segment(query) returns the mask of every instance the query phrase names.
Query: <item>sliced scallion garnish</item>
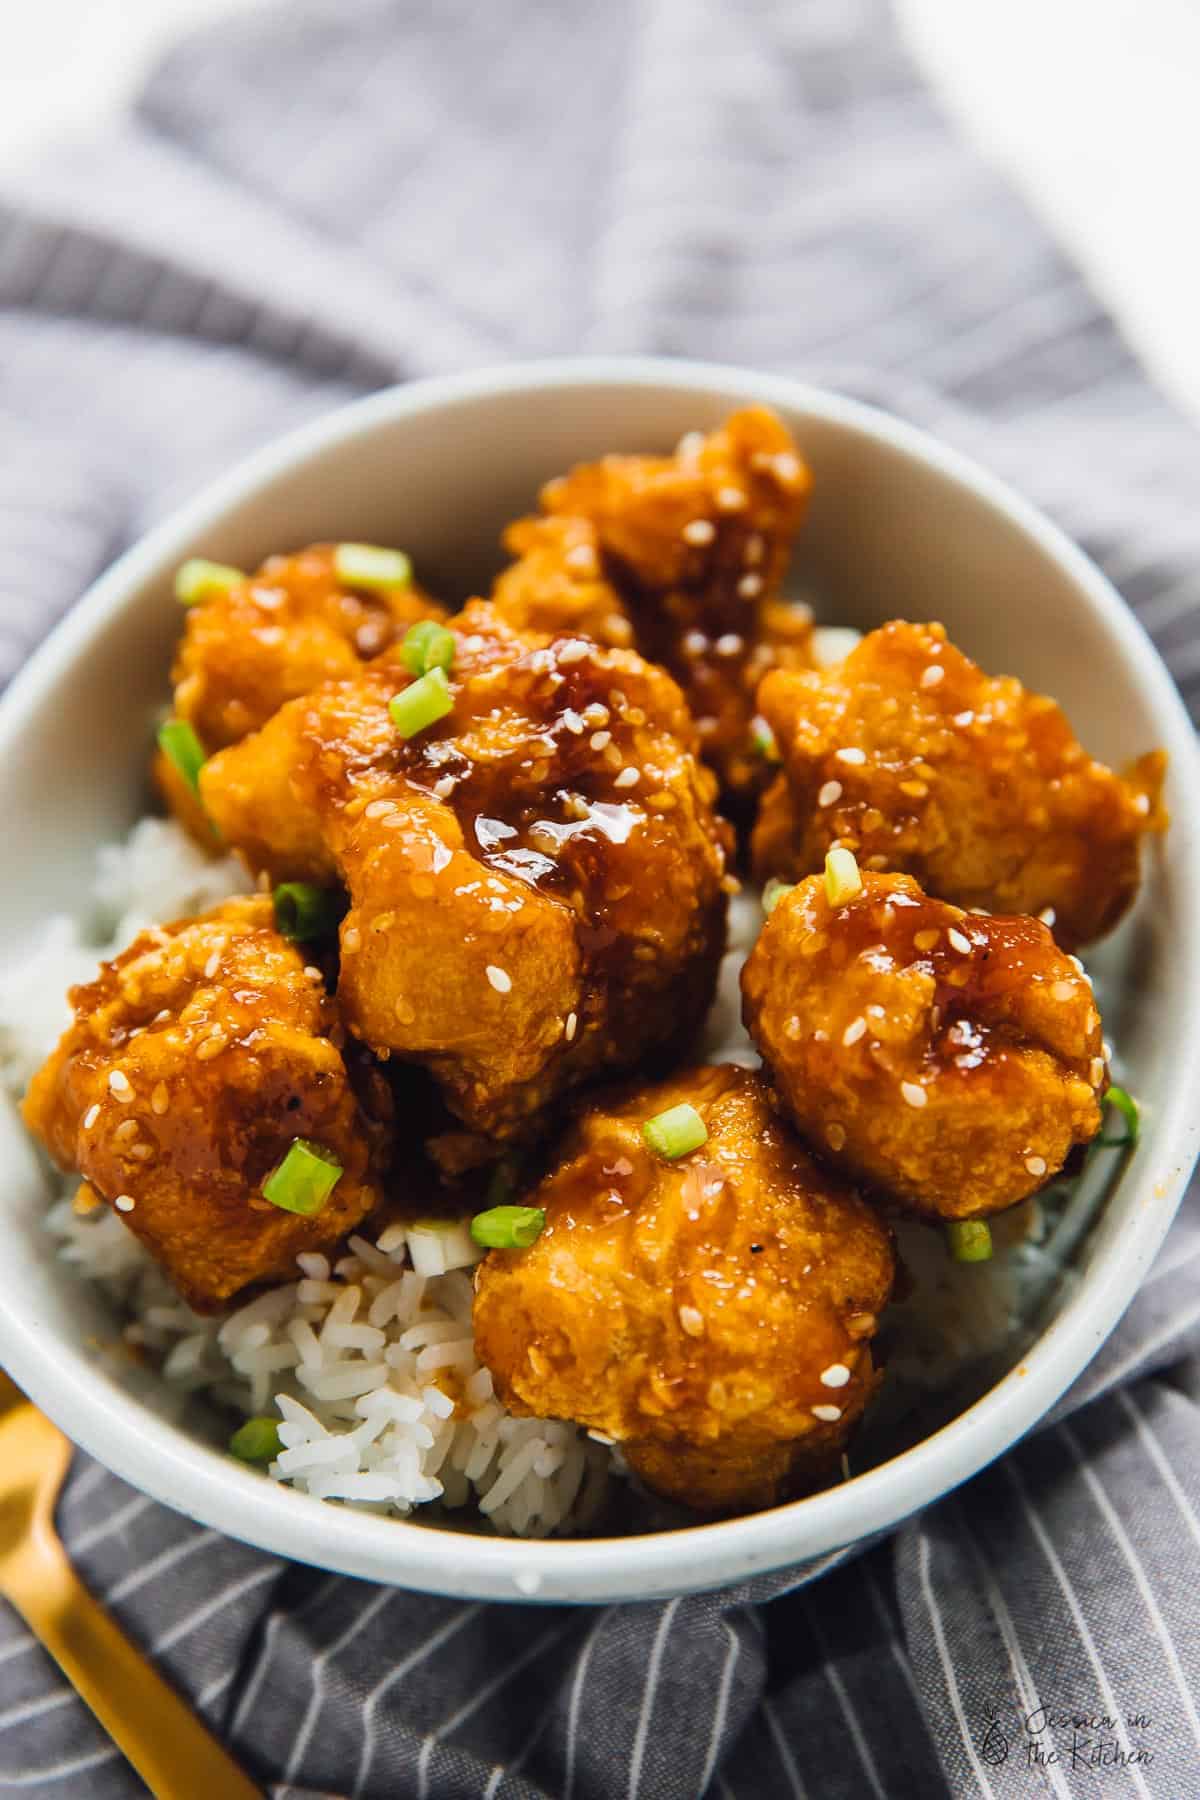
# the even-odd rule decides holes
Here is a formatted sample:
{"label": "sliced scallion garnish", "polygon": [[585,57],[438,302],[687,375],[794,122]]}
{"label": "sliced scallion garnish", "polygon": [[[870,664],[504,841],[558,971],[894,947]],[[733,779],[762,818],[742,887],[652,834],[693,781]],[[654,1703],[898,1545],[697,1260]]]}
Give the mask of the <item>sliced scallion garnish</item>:
{"label": "sliced scallion garnish", "polygon": [[475,1215],[470,1222],[470,1234],[477,1244],[489,1249],[511,1249],[526,1248],[533,1244],[541,1233],[546,1222],[543,1209],[509,1204],[494,1206]]}
{"label": "sliced scallion garnish", "polygon": [[857,860],[853,852],[842,846],[836,846],[827,853],[825,861],[825,886],[828,903],[832,906],[841,905],[861,892],[863,884]]}
{"label": "sliced scallion garnish", "polygon": [[198,778],[206,759],[205,753],[194,729],[189,722],[173,718],[167,720],[158,728],[157,741],[164,754],[193,791],[198,793]]}
{"label": "sliced scallion garnish", "polygon": [[178,601],[186,607],[205,602],[218,594],[226,592],[246,579],[244,572],[238,568],[200,558],[192,558],[184,562],[177,571],[175,579],[175,594]]}
{"label": "sliced scallion garnish", "polygon": [[792,891],[794,885],[775,878],[770,878],[765,885],[762,894],[762,905],[764,913],[769,917],[786,895]]}
{"label": "sliced scallion garnish", "polygon": [[307,1217],[320,1213],[344,1172],[341,1164],[323,1147],[303,1138],[295,1138],[285,1155],[262,1184],[262,1193],[270,1203],[284,1210]]}
{"label": "sliced scallion garnish", "polygon": [[945,1228],[946,1241],[951,1257],[956,1261],[970,1263],[989,1260],[993,1254],[993,1242],[990,1228],[985,1220],[969,1219],[949,1222]]}
{"label": "sliced scallion garnish", "polygon": [[410,558],[402,551],[360,543],[340,543],[334,551],[334,571],[339,581],[350,587],[379,591],[411,587],[412,573]]}
{"label": "sliced scallion garnish", "polygon": [[453,632],[435,620],[425,619],[416,622],[407,630],[402,646],[401,655],[405,666],[412,675],[420,676],[434,668],[448,670],[453,666],[456,644]]}
{"label": "sliced scallion garnish", "polygon": [[1104,1103],[1115,1107],[1125,1118],[1127,1129],[1125,1135],[1119,1137],[1101,1136],[1099,1140],[1100,1145],[1111,1147],[1132,1148],[1138,1143],[1140,1132],[1140,1114],[1137,1102],[1122,1088],[1112,1085],[1104,1095]]}
{"label": "sliced scallion garnish", "polygon": [[392,721],[401,738],[410,739],[449,713],[454,705],[445,671],[440,668],[433,668],[391,699],[389,709]]}
{"label": "sliced scallion garnish", "polygon": [[274,1460],[279,1454],[282,1448],[277,1422],[264,1416],[249,1419],[233,1433],[228,1446],[231,1454],[244,1462],[264,1465]]}
{"label": "sliced scallion garnish", "polygon": [[695,1108],[687,1103],[681,1103],[644,1122],[642,1126],[643,1139],[652,1151],[669,1160],[675,1160],[698,1148],[706,1142],[708,1134],[703,1120]]}
{"label": "sliced scallion garnish", "polygon": [[339,922],[343,908],[340,895],[334,891],[303,882],[281,883],[272,891],[276,924],[282,935],[293,941],[302,942],[331,935]]}

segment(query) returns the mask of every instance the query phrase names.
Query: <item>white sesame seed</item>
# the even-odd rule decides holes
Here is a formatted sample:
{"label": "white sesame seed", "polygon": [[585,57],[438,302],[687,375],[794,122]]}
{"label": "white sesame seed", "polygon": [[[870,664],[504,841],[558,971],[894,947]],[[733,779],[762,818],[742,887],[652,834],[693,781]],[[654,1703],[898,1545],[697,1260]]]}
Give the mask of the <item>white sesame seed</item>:
{"label": "white sesame seed", "polygon": [[394,803],[390,800],[379,798],[368,803],[364,810],[364,817],[370,819],[382,817],[394,811]]}
{"label": "white sesame seed", "polygon": [[1036,1177],[1045,1175],[1047,1168],[1046,1160],[1038,1155],[1031,1155],[1025,1159],[1025,1167],[1030,1174]]}
{"label": "white sesame seed", "polygon": [[843,792],[842,784],[836,780],[828,780],[820,789],[817,797],[819,806],[826,807],[835,804]]}
{"label": "white sesame seed", "polygon": [[925,1089],[916,1083],[905,1081],[900,1084],[900,1092],[906,1103],[915,1108],[923,1108],[927,1102],[927,1095]]}
{"label": "white sesame seed", "polygon": [[620,789],[628,789],[636,786],[641,776],[638,770],[631,766],[627,766],[615,777],[614,786]]}
{"label": "white sesame seed", "polygon": [[842,1415],[842,1408],[833,1405],[824,1404],[812,1406],[813,1416],[822,1422],[833,1423],[839,1420]]}
{"label": "white sesame seed", "polygon": [[495,965],[488,965],[486,969],[486,976],[493,989],[502,994],[506,994],[511,990],[512,984],[511,976],[503,969]]}
{"label": "white sesame seed", "polygon": [[835,754],[838,760],[850,765],[863,765],[866,761],[866,755],[862,749],[852,746],[838,749]]}
{"label": "white sesame seed", "polygon": [[108,1084],[110,1091],[116,1098],[124,1103],[128,1102],[132,1095],[132,1087],[124,1073],[118,1069],[110,1072],[108,1078]]}
{"label": "white sesame seed", "polygon": [[94,1103],[88,1110],[84,1116],[82,1123],[84,1130],[90,1130],[94,1125],[100,1113],[100,1107],[98,1103]]}
{"label": "white sesame seed", "polygon": [[920,680],[920,686],[925,689],[931,689],[940,683],[944,677],[944,668],[938,664],[931,664],[924,670]]}
{"label": "white sesame seed", "polygon": [[844,1127],[839,1122],[832,1122],[826,1128],[825,1133],[827,1141],[834,1152],[839,1151],[844,1147],[846,1140],[846,1133]]}
{"label": "white sesame seed", "polygon": [[583,660],[588,656],[590,647],[587,643],[576,639],[558,647],[556,654],[557,661],[560,665],[577,663]]}
{"label": "white sesame seed", "polygon": [[788,483],[796,480],[801,474],[801,465],[797,456],[791,452],[780,452],[773,457],[773,466],[776,474],[781,481]]}
{"label": "white sesame seed", "polygon": [[718,490],[716,496],[717,506],[723,511],[738,511],[746,505],[746,495],[741,489],[731,486],[727,486]]}
{"label": "white sesame seed", "polygon": [[220,952],[215,949],[206,962],[204,969],[204,975],[206,979],[211,980],[216,974],[219,966],[220,958]]}
{"label": "white sesame seed", "polygon": [[726,633],[717,638],[714,648],[719,656],[730,657],[739,655],[744,647],[744,640],[738,633]]}
{"label": "white sesame seed", "polygon": [[587,1436],[592,1440],[604,1446],[609,1447],[613,1446],[616,1441],[612,1436],[593,1429],[588,1429]]}
{"label": "white sesame seed", "polygon": [[157,1116],[163,1116],[167,1113],[169,1106],[169,1091],[164,1081],[159,1081],[151,1092],[151,1110]]}
{"label": "white sesame seed", "polygon": [[704,633],[692,629],[684,635],[683,642],[683,647],[686,653],[692,657],[702,656],[708,648],[708,640]]}
{"label": "white sesame seed", "polygon": [[[686,460],[693,458],[701,451],[704,445],[704,434],[698,430],[693,430],[684,434],[680,439],[676,448],[676,453],[681,459]],[[605,1441],[611,1442],[614,1440],[606,1439]]]}
{"label": "white sesame seed", "polygon": [[583,721],[578,712],[568,708],[562,714],[563,727],[574,735],[581,735],[585,729]]}
{"label": "white sesame seed", "polygon": [[573,1041],[576,1034],[578,1022],[577,1013],[573,1011],[569,1013],[565,1022],[564,1035],[565,1039],[568,1043]]}
{"label": "white sesame seed", "polygon": [[305,974],[310,980],[323,981],[324,977],[321,969],[315,965],[306,965],[304,971]]}
{"label": "white sesame seed", "polygon": [[1104,1060],[1098,1056],[1091,1059],[1089,1070],[1089,1078],[1092,1086],[1099,1086],[1104,1078]]}
{"label": "white sesame seed", "polygon": [[1068,980],[1059,980],[1052,984],[1050,991],[1050,996],[1054,1001],[1065,1002],[1073,998],[1076,992],[1075,984]]}
{"label": "white sesame seed", "polygon": [[1038,919],[1048,927],[1053,927],[1056,920],[1056,909],[1048,905],[1037,914]]}
{"label": "white sesame seed", "polygon": [[119,1194],[115,1199],[113,1203],[115,1208],[122,1213],[127,1213],[133,1211],[135,1206],[135,1201],[133,1197],[127,1194]]}
{"label": "white sesame seed", "polygon": [[596,751],[602,751],[611,743],[611,732],[603,730],[594,732],[589,740],[591,748]]}
{"label": "white sesame seed", "polygon": [[867,1028],[865,1018],[860,1015],[853,1020],[845,1029],[843,1033],[842,1042],[847,1047],[851,1046],[864,1036]]}
{"label": "white sesame seed", "polygon": [[749,572],[740,578],[737,584],[737,594],[744,599],[752,599],[761,594],[764,585],[762,576],[755,572]]}
{"label": "white sesame seed", "polygon": [[1145,794],[1141,794],[1136,796],[1133,803],[1135,811],[1141,815],[1145,815],[1149,813],[1150,809],[1150,798]]}
{"label": "white sesame seed", "polygon": [[343,932],[341,944],[343,952],[355,953],[361,946],[361,933],[357,928],[351,927]]}
{"label": "white sesame seed", "polygon": [[948,941],[953,948],[962,954],[969,954],[972,947],[969,939],[960,931],[956,928],[951,927],[947,933]]}
{"label": "white sesame seed", "polygon": [[1101,1049],[1103,1058],[1106,1064],[1110,1064],[1113,1056],[1113,1050],[1111,1045],[1107,1040],[1103,1040]]}
{"label": "white sesame seed", "polygon": [[848,1366],[840,1362],[836,1362],[828,1367],[821,1373],[820,1378],[821,1384],[831,1388],[840,1388],[846,1386],[851,1379],[851,1371]]}
{"label": "white sesame seed", "polygon": [[681,1305],[678,1309],[678,1318],[683,1329],[689,1336],[698,1337],[704,1335],[705,1323],[702,1313],[695,1306]]}
{"label": "white sesame seed", "polygon": [[433,785],[432,792],[434,797],[440,800],[444,800],[450,797],[454,790],[456,785],[454,777],[448,775],[441,778]]}
{"label": "white sesame seed", "polygon": [[697,518],[684,525],[681,536],[688,544],[700,547],[711,544],[716,536],[716,526],[707,518]]}
{"label": "white sesame seed", "polygon": [[962,727],[967,727],[973,723],[975,715],[972,710],[968,709],[955,714],[953,718],[954,723]]}

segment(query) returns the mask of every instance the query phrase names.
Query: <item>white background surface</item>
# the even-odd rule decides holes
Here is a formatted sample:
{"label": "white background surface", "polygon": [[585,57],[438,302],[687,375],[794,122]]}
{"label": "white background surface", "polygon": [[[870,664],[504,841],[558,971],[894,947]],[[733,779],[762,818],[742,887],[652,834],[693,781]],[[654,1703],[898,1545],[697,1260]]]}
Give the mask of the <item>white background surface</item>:
{"label": "white background surface", "polygon": [[[1200,9],[1195,0],[895,0],[905,34],[947,108],[1024,191],[1086,273],[1150,370],[1177,402],[1200,416],[1200,235],[1196,194],[1200,165]],[[159,51],[189,25],[257,5],[260,0],[8,0],[0,84],[0,168],[11,169],[53,133],[87,128],[124,104]]]}

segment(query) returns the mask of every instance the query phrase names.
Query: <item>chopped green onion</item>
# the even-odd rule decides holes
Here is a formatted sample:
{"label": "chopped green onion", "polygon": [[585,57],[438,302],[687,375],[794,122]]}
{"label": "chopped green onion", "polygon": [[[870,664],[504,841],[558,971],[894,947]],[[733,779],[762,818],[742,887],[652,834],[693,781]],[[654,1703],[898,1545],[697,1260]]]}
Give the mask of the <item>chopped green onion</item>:
{"label": "chopped green onion", "polygon": [[207,757],[192,725],[186,721],[172,718],[162,723],[157,734],[158,744],[166,756],[193,791],[199,793],[198,778]]}
{"label": "chopped green onion", "polygon": [[764,913],[769,917],[774,911],[778,905],[793,889],[794,884],[788,883],[772,877],[765,885],[762,895],[762,905]]}
{"label": "chopped green onion", "polygon": [[273,898],[276,925],[283,936],[294,941],[302,942],[331,935],[339,922],[343,908],[340,893],[304,882],[281,883],[274,889]]}
{"label": "chopped green onion", "polygon": [[205,601],[218,594],[225,593],[246,579],[244,572],[234,567],[200,558],[193,558],[184,562],[177,571],[175,579],[175,594],[178,601],[185,606],[191,606]]}
{"label": "chopped green onion", "polygon": [[1138,1104],[1123,1087],[1111,1086],[1104,1096],[1104,1102],[1117,1108],[1126,1121],[1127,1129],[1125,1135],[1119,1137],[1101,1136],[1099,1144],[1111,1147],[1132,1148],[1138,1143],[1140,1132],[1140,1116]]}
{"label": "chopped green onion", "polygon": [[267,1464],[278,1456],[282,1448],[277,1422],[264,1416],[248,1419],[229,1439],[229,1452],[238,1459],[253,1464]]}
{"label": "chopped green onion", "polygon": [[993,1244],[990,1228],[985,1220],[969,1219],[949,1222],[946,1226],[945,1236],[951,1257],[958,1262],[970,1263],[988,1261],[993,1256]]}
{"label": "chopped green onion", "polygon": [[667,1110],[642,1124],[642,1134],[647,1145],[658,1154],[669,1160],[674,1160],[695,1150],[707,1141],[707,1129],[697,1110],[689,1104],[683,1103]]}
{"label": "chopped green onion", "polygon": [[842,846],[836,846],[827,853],[825,861],[825,884],[827,899],[830,906],[840,906],[860,893],[863,885],[857,860],[853,852]]}
{"label": "chopped green onion", "polygon": [[476,1243],[486,1248],[499,1249],[526,1248],[533,1244],[541,1233],[545,1223],[545,1214],[542,1209],[515,1205],[498,1205],[479,1213],[470,1220],[470,1232]]}
{"label": "chopped green onion", "polygon": [[445,672],[441,667],[430,670],[391,699],[389,710],[392,721],[401,738],[410,739],[452,711],[453,702]]}
{"label": "chopped green onion", "polygon": [[768,762],[779,763],[781,758],[774,732],[768,723],[763,718],[756,716],[751,722],[751,741],[753,749]]}
{"label": "chopped green onion", "polygon": [[401,653],[404,664],[411,674],[419,676],[436,667],[448,670],[452,667],[456,648],[456,642],[453,632],[435,620],[425,619],[416,622],[406,631]]}
{"label": "chopped green onion", "polygon": [[343,1167],[321,1146],[305,1139],[296,1138],[283,1158],[262,1184],[262,1193],[269,1202],[283,1210],[308,1217],[320,1213],[343,1173]]}
{"label": "chopped green onion", "polygon": [[335,548],[334,569],[338,580],[347,586],[371,590],[385,590],[411,587],[412,577],[411,561],[404,552],[366,544],[342,543]]}

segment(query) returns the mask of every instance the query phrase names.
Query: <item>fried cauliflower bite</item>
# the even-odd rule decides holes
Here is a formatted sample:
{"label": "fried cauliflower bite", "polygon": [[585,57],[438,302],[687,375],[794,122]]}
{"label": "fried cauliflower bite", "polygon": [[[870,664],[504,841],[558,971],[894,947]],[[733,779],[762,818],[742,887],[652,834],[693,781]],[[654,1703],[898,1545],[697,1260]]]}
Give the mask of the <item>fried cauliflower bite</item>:
{"label": "fried cauliflower bite", "polygon": [[942,626],[894,622],[868,635],[842,662],[827,670],[773,672],[759,689],[759,709],[773,730],[785,766],[764,801],[751,848],[757,877],[795,879],[820,869],[828,849],[837,843],[853,851],[863,867],[909,872],[932,894],[961,905],[1008,913],[1046,914],[1059,942],[1069,949],[1109,932],[1132,902],[1138,886],[1141,839],[1167,823],[1159,796],[1166,760],[1160,751],[1143,756],[1123,777],[1086,755],[1054,700],[1030,693],[1013,677],[989,677],[949,642]]}
{"label": "fried cauliflower bite", "polygon": [[1101,1125],[1100,1096],[1107,1083],[1099,1017],[1087,978],[1036,918],[973,915],[925,895],[909,876],[864,873],[852,897],[831,905],[824,878],[807,878],[777,903],[742,971],[745,1022],[792,1118],[806,1140],[853,1175],[881,1187],[916,1212],[956,1220],[999,1211],[1032,1194],[1060,1169],[1074,1145],[1089,1142]]}
{"label": "fried cauliflower bite", "polygon": [[[575,1420],[616,1440],[633,1469],[657,1492],[700,1511],[717,1513],[762,1508],[829,1475],[875,1384],[869,1341],[891,1291],[894,1263],[889,1232],[869,1206],[815,1164],[772,1110],[769,1086],[757,1073],[724,1065],[687,1070],[668,1082],[599,1097],[582,1112],[548,1175],[526,1199],[546,1212],[544,1230],[530,1249],[490,1252],[477,1273],[474,1322],[477,1350],[512,1412]],[[708,1129],[707,1142],[689,1157],[669,1163],[650,1151],[642,1138],[642,1122],[682,1102],[695,1107]]]}
{"label": "fried cauliflower bite", "polygon": [[625,1069],[695,1028],[709,1004],[724,943],[726,830],[713,812],[714,778],[696,759],[692,724],[675,682],[633,652],[512,630],[487,602],[475,602],[455,620],[450,714],[406,741],[389,718],[388,701],[411,681],[398,659],[382,658],[358,682],[331,684],[281,710],[260,734],[210,760],[201,774],[201,795],[226,840],[275,877],[342,882],[351,902],[342,926],[339,1001],[347,1024],[377,1054],[422,1062],[433,1072],[452,1111],[472,1130],[498,1140],[527,1133],[548,1101],[601,1071]]}
{"label": "fried cauliflower bite", "polygon": [[[145,931],[92,982],[71,990],[74,1021],[32,1083],[23,1106],[26,1122],[62,1168],[75,1169],[148,1248],[189,1304],[201,1311],[218,1309],[250,1283],[289,1279],[299,1251],[329,1249],[379,1203],[373,1170],[384,1151],[377,1126],[362,1113],[351,1088],[336,1013],[320,972],[276,932],[268,898],[231,900],[200,919]],[[301,1217],[265,1200],[261,1185],[298,1137],[322,1146],[344,1170],[320,1214]]]}
{"label": "fried cauliflower bite", "polygon": [[754,691],[767,668],[811,664],[809,611],[778,599],[792,544],[807,502],[811,477],[782,421],[763,408],[739,410],[711,435],[689,434],[673,456],[611,455],[550,482],[540,495],[544,518],[517,522],[505,540],[522,559],[499,578],[494,596],[512,622],[587,631],[610,643],[625,643],[627,622],[639,651],[666,666],[682,685],[697,723],[704,756],[716,767],[733,802],[760,787],[766,767],[753,739]]}
{"label": "fried cauliflower bite", "polygon": [[498,613],[512,627],[552,633],[579,633],[611,647],[628,648],[634,645],[634,626],[621,596],[602,572],[600,548],[595,526],[585,517],[524,517],[506,528],[503,545],[517,558],[495,579],[490,598]]}
{"label": "fried cauliflower bite", "polygon": [[354,587],[339,578],[335,566],[336,544],[317,544],[290,556],[271,556],[255,574],[189,609],[172,673],[175,715],[191,723],[208,752],[238,741],[261,726],[288,700],[306,694],[323,681],[352,676],[422,617],[443,618],[444,610],[413,584],[381,590]]}

